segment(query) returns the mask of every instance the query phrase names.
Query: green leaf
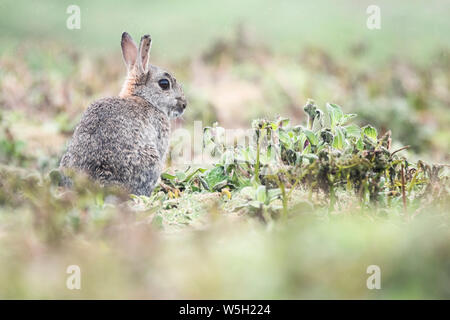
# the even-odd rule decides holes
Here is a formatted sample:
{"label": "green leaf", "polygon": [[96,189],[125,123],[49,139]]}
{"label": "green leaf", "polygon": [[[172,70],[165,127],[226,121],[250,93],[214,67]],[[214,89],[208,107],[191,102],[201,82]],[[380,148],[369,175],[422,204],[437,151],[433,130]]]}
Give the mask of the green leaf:
{"label": "green leaf", "polygon": [[224,175],[223,167],[219,166],[216,166],[216,167],[209,171],[205,173],[205,180],[208,186],[208,190],[213,190],[214,187],[228,178],[226,175]]}
{"label": "green leaf", "polygon": [[223,188],[228,184],[228,180],[224,180],[214,185],[212,188],[213,191],[219,191]]}
{"label": "green leaf", "polygon": [[257,201],[250,201],[248,204],[252,207],[257,208],[255,209],[260,209],[260,208],[262,204],[261,202]]}
{"label": "green leaf", "polygon": [[289,125],[290,121],[290,119],[286,118],[281,118],[277,119],[277,127],[287,127]]}
{"label": "green leaf", "polygon": [[344,115],[340,106],[331,103],[327,103],[326,105],[327,109],[330,119],[331,128],[334,129],[336,125],[340,124],[341,121]]}
{"label": "green leaf", "polygon": [[352,124],[344,127],[345,131],[349,136],[359,138],[361,137],[361,131],[360,127],[354,124]]}
{"label": "green leaf", "polygon": [[345,137],[343,131],[341,127],[336,127],[335,133],[336,131],[336,133],[334,137],[332,147],[341,150],[344,148],[345,144]]}
{"label": "green leaf", "polygon": [[265,204],[267,200],[267,198],[266,187],[262,185],[258,187],[256,191],[256,200],[260,202]]}
{"label": "green leaf", "polygon": [[319,141],[318,137],[317,136],[313,131],[306,129],[304,129],[304,132],[307,137],[309,141],[312,145],[317,145]]}
{"label": "green leaf", "polygon": [[377,141],[377,130],[373,127],[370,125],[368,125],[362,128],[363,132],[367,137],[375,142]]}
{"label": "green leaf", "polygon": [[210,188],[208,184],[205,179],[200,176],[198,178],[203,188],[207,190],[210,190]]}
{"label": "green leaf", "polygon": [[285,145],[289,147],[291,144],[291,139],[288,133],[289,132],[287,132],[283,130],[279,130],[279,140]]}
{"label": "green leaf", "polygon": [[198,174],[199,173],[203,173],[208,170],[204,168],[198,168],[193,171],[193,172],[188,175],[184,181],[188,182],[192,180],[192,178]]}
{"label": "green leaf", "polygon": [[306,154],[305,155],[304,153],[303,158],[309,160],[309,163],[313,163],[314,161],[318,160],[318,156],[314,154],[308,153]]}
{"label": "green leaf", "polygon": [[172,180],[173,180],[177,177],[174,175],[172,175],[168,173],[165,172],[161,174],[161,176],[163,179]]}
{"label": "green leaf", "polygon": [[278,188],[274,189],[267,190],[268,200],[269,203],[278,198],[281,194],[281,190]]}
{"label": "green leaf", "polygon": [[308,144],[302,151],[302,155],[310,154],[311,152],[311,144]]}
{"label": "green leaf", "polygon": [[358,115],[354,114],[345,114],[342,119],[340,124],[343,125],[348,122],[350,122],[348,121],[356,117]]}
{"label": "green leaf", "polygon": [[180,182],[185,180],[186,179],[186,175],[185,173],[181,171],[177,171],[175,174],[177,178]]}
{"label": "green leaf", "polygon": [[362,138],[359,138],[356,145],[356,148],[361,151],[364,149],[364,144]]}

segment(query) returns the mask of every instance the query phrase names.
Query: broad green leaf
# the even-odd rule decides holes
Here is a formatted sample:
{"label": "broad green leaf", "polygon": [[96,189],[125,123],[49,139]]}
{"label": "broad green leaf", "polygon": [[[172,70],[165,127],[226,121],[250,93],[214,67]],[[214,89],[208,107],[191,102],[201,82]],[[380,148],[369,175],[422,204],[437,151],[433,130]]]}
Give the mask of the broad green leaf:
{"label": "broad green leaf", "polygon": [[265,204],[267,200],[267,198],[266,187],[261,185],[261,186],[258,187],[256,191],[256,200],[260,202]]}
{"label": "broad green leaf", "polygon": [[260,209],[260,208],[262,204],[261,202],[257,201],[250,201],[248,204],[252,207],[257,208],[255,209]]}
{"label": "broad green leaf", "polygon": [[356,145],[357,149],[361,151],[364,149],[364,144],[362,138],[359,138]]}
{"label": "broad green leaf", "polygon": [[208,189],[212,190],[214,186],[215,186],[219,183],[227,179],[227,175],[226,177],[223,172],[223,167],[219,166],[218,166],[207,172],[206,173],[205,180],[208,186]]}
{"label": "broad green leaf", "polygon": [[290,121],[290,119],[286,118],[279,118],[277,121],[277,127],[287,127],[289,125]]}
{"label": "broad green leaf", "polygon": [[290,146],[291,142],[289,134],[285,131],[283,130],[279,130],[279,139],[284,145],[289,146]]}
{"label": "broad green leaf", "polygon": [[226,180],[224,180],[214,185],[212,188],[213,191],[219,191],[223,188],[228,184],[228,181]]}
{"label": "broad green leaf", "polygon": [[334,129],[336,125],[340,124],[341,121],[344,115],[340,106],[331,103],[327,103],[326,105],[327,109],[330,119],[331,128]]}
{"label": "broad green leaf", "polygon": [[316,160],[318,160],[318,156],[314,154],[308,153],[309,154],[305,154],[304,153],[303,158],[309,160],[309,163],[313,163]]}
{"label": "broad green leaf", "polygon": [[192,180],[191,179],[195,176],[200,173],[203,173],[208,170],[204,168],[198,168],[196,169],[186,177],[184,181],[188,182]]}
{"label": "broad green leaf", "polygon": [[281,194],[281,190],[278,188],[274,189],[272,189],[268,190],[267,194],[268,194],[269,201],[268,201],[269,203],[278,198]]}
{"label": "broad green leaf", "polygon": [[297,144],[298,148],[297,150],[303,150],[303,145],[304,147],[305,142],[307,139],[306,135],[303,132],[299,135]]}
{"label": "broad green leaf", "polygon": [[304,133],[305,133],[309,141],[312,145],[317,145],[319,141],[318,137],[316,135],[313,131],[306,129],[304,129]]}
{"label": "broad green leaf", "polygon": [[332,147],[341,150],[344,148],[345,144],[345,137],[343,131],[341,127],[336,127],[335,133],[336,133],[334,137]]}
{"label": "broad green leaf", "polygon": [[244,177],[240,175],[235,172],[234,173],[233,175],[234,179],[233,178],[234,185],[242,187],[247,186],[251,186],[251,180],[246,177]]}
{"label": "broad green leaf", "polygon": [[369,125],[366,126],[362,128],[364,134],[369,138],[375,142],[377,141],[377,130],[373,127]]}
{"label": "broad green leaf", "polygon": [[198,177],[200,178],[198,178],[201,184],[204,189],[208,190],[210,189],[208,184],[204,178],[200,176]]}
{"label": "broad green leaf", "polygon": [[361,131],[360,127],[354,124],[352,124],[344,127],[345,131],[349,136],[358,138],[361,137]]}
{"label": "broad green leaf", "polygon": [[311,144],[309,144],[302,150],[302,154],[304,155],[312,153],[311,152]]}
{"label": "broad green leaf", "polygon": [[186,179],[186,175],[185,173],[181,171],[177,171],[175,175],[176,175],[177,179],[180,181],[184,181]]}
{"label": "broad green leaf", "polygon": [[340,124],[343,125],[349,121],[350,120],[356,117],[358,115],[354,114],[345,114],[342,119]]}
{"label": "broad green leaf", "polygon": [[176,178],[176,176],[174,175],[172,175],[168,173],[165,172],[161,174],[161,176],[163,179],[172,180]]}
{"label": "broad green leaf", "polygon": [[326,144],[324,143],[320,143],[316,148],[315,153],[318,154],[326,147]]}

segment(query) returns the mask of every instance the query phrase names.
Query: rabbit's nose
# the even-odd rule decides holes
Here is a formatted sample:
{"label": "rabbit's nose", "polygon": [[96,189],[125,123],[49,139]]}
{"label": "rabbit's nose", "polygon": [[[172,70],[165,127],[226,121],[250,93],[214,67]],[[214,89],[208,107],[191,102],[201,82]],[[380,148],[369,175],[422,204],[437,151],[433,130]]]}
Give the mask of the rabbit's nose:
{"label": "rabbit's nose", "polygon": [[187,106],[187,101],[185,99],[181,98],[177,98],[178,102],[178,105],[181,106],[182,109],[184,110]]}

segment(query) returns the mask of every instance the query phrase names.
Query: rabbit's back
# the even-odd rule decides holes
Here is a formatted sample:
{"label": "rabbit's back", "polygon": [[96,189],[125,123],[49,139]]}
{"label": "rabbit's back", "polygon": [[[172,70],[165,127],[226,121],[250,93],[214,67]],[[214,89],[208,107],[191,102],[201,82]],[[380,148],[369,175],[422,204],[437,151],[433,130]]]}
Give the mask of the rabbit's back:
{"label": "rabbit's back", "polygon": [[105,184],[116,184],[124,186],[132,193],[150,195],[160,175],[168,146],[170,125],[167,115],[139,97],[129,97],[127,98],[106,98],[94,101],[84,113],[66,153],[61,160],[61,167],[79,169],[85,172],[95,179]]}

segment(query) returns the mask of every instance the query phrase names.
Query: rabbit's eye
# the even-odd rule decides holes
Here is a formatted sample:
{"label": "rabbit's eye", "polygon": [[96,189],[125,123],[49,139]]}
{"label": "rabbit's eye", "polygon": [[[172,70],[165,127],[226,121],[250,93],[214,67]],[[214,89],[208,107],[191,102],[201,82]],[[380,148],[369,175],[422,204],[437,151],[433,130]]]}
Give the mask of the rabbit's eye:
{"label": "rabbit's eye", "polygon": [[162,79],[158,81],[159,86],[164,90],[168,90],[170,87],[170,83],[168,79]]}

